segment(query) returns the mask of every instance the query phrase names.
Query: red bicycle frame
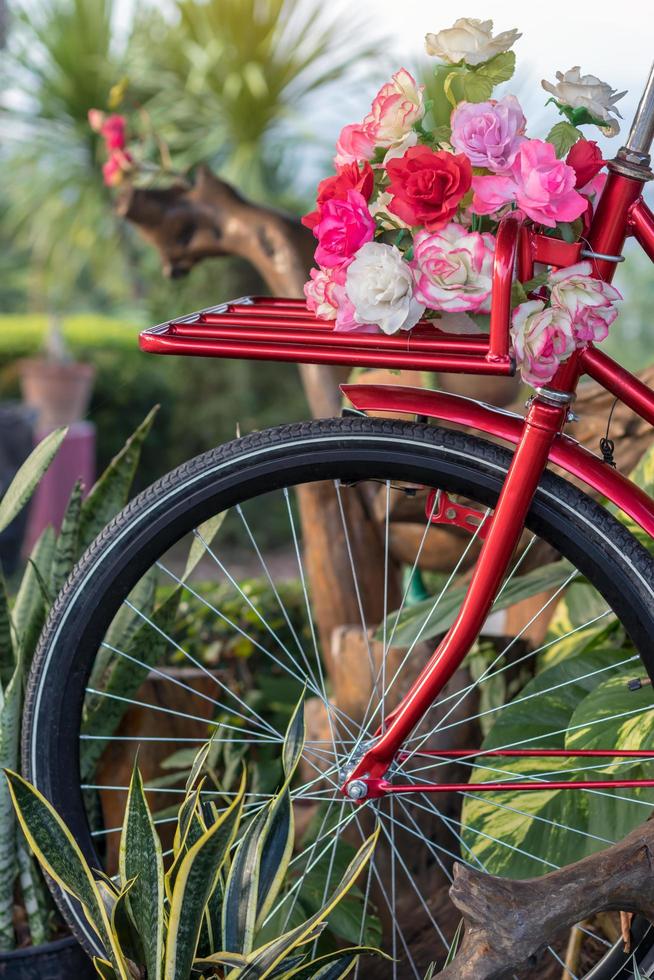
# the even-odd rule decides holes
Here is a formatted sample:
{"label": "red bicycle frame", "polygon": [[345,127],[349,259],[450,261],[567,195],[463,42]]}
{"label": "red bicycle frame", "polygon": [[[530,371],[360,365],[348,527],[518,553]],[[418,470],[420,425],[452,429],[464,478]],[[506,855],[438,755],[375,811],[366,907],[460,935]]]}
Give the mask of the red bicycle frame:
{"label": "red bicycle frame", "polygon": [[[407,757],[401,748],[461,663],[479,634],[503,582],[544,468],[553,463],[603,495],[654,537],[654,500],[618,472],[563,433],[580,378],[587,374],[654,427],[654,392],[601,351],[590,345],[574,353],[547,386],[536,390],[525,418],[453,394],[394,386],[344,385],[343,390],[354,408],[364,412],[410,413],[465,425],[516,445],[515,453],[492,516],[485,520],[480,553],[458,616],[408,692],[358,758],[353,760],[341,791],[357,801],[395,793],[556,789],[654,786],[654,780],[552,782],[396,783],[385,778],[394,760]],[[643,183],[650,178],[648,149],[654,133],[654,70],[627,143],[609,167],[608,179],[584,241],[570,244],[536,233],[510,214],[501,223],[497,235],[489,335],[447,335],[427,323],[400,337],[333,332],[330,326],[309,314],[302,300],[247,298],[152,328],[141,335],[141,348],[159,353],[423,369],[445,372],[505,375],[515,372],[509,349],[510,293],[516,264],[520,280],[531,279],[535,262],[561,268],[589,258],[596,278],[611,281],[628,235],[634,237],[654,262],[654,216],[642,198]],[[586,756],[654,758],[654,754],[610,751],[582,752],[523,750],[420,753],[441,758],[492,756]]]}

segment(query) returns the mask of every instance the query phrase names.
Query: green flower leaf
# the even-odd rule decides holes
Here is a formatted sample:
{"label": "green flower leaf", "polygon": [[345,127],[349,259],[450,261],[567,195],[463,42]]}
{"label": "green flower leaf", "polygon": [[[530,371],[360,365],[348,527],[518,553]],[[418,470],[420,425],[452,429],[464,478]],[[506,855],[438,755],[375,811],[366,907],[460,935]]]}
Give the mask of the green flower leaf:
{"label": "green flower leaf", "polygon": [[582,132],[569,122],[565,121],[560,121],[554,125],[546,137],[546,141],[551,143],[555,149],[557,157],[563,158],[577,141],[583,138]]}
{"label": "green flower leaf", "polygon": [[512,77],[515,71],[516,56],[513,50],[499,53],[488,61],[483,63],[474,69],[475,74],[488,78],[494,86],[506,81]]}

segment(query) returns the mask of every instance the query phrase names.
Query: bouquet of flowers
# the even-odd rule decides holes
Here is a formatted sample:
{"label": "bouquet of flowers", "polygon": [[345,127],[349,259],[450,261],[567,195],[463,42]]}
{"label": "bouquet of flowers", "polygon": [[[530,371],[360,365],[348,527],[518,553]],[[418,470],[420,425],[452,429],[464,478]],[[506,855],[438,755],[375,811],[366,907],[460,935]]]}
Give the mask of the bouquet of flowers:
{"label": "bouquet of flowers", "polygon": [[[518,99],[512,93],[494,100],[493,89],[513,76],[516,56],[510,49],[520,35],[515,29],[492,36],[492,22],[461,17],[453,27],[425,37],[427,53],[439,59],[433,82],[421,86],[403,67],[379,90],[364,121],[344,127],[337,143],[334,174],[318,184],[316,208],[302,219],[316,236],[315,264],[305,288],[307,307],[320,318],[334,321],[334,329],[392,333],[413,328],[422,318],[450,330],[479,329],[489,314],[496,229],[507,210],[517,211],[539,231],[570,241],[578,240],[587,229],[606,178],[601,151],[596,142],[585,138],[579,126],[598,126],[608,136],[619,132],[617,102],[624,94],[575,67],[542,84],[562,118],[543,140],[526,136],[527,123]],[[524,379],[533,385],[550,381],[562,361],[579,345],[603,339],[617,314],[614,302],[622,298],[615,288],[592,277],[591,263],[586,261],[515,286],[511,330],[514,353]]]}

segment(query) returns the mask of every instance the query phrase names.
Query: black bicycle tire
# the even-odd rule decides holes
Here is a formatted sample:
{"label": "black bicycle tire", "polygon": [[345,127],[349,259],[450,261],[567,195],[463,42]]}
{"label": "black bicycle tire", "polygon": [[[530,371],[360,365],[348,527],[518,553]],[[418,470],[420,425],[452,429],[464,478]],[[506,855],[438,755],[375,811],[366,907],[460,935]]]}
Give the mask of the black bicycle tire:
{"label": "black bicycle tire", "polygon": [[[84,663],[84,649],[94,652],[118,605],[145,569],[179,537],[214,513],[244,499],[243,488],[252,497],[273,487],[272,479],[289,483],[288,475],[300,472],[312,480],[329,478],[348,462],[350,478],[366,478],[378,465],[390,466],[396,478],[428,483],[427,472],[434,484],[469,495],[472,484],[476,500],[493,505],[512,456],[507,449],[467,434],[417,423],[350,417],[282,426],[251,434],[196,457],[160,479],[127,505],[89,547],[58,597],[43,630],[27,686],[23,732],[23,771],[56,806],[88,856],[93,854],[79,788],[77,752],[81,703],[90,665]],[[528,515],[528,527],[555,546],[587,576],[615,609],[641,655],[646,672],[654,681],[654,654],[648,641],[654,631],[654,562],[646,550],[608,511],[561,477],[545,472]],[[90,949],[89,934],[71,912],[74,903],[54,889],[58,905],[79,940]],[[613,970],[605,976],[595,968],[592,980],[607,980],[620,975]],[[48,680],[54,657],[57,668]]]}

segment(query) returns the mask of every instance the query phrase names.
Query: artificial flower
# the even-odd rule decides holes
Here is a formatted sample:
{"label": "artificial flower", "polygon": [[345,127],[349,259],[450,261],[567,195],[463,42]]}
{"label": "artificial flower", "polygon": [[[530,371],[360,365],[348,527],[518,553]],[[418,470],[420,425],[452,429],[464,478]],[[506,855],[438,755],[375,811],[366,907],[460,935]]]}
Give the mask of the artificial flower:
{"label": "artificial flower", "polygon": [[566,158],[566,164],[574,169],[576,176],[575,189],[580,190],[590,183],[602,168],[606,161],[602,158],[602,153],[596,141],[580,139],[571,148]]}
{"label": "artificial flower", "polygon": [[361,246],[373,238],[375,229],[375,222],[369,211],[365,197],[359,191],[347,190],[345,199],[330,199],[320,208],[320,221],[314,226],[313,231],[319,243],[315,253],[316,262],[322,267],[331,268],[338,266],[351,259]]}
{"label": "artificial flower", "polygon": [[489,60],[500,53],[509,50],[521,35],[516,29],[500,33],[496,37],[492,37],[493,20],[482,21],[474,18],[459,18],[451,28],[435,33],[427,33],[425,40],[427,54],[437,57],[451,64],[456,64],[462,61],[469,65],[475,66]]}
{"label": "artificial flower", "polygon": [[319,223],[321,207],[328,201],[334,199],[346,199],[348,190],[356,190],[368,201],[372,193],[374,184],[374,173],[367,160],[361,168],[356,162],[343,165],[337,168],[337,173],[321,181],[318,185],[316,203],[318,208],[302,217],[302,223],[311,230]]}
{"label": "artificial flower", "polygon": [[414,295],[414,283],[410,268],[397,247],[378,242],[369,242],[362,246],[347,269],[346,278],[346,293],[353,306],[355,318],[359,323],[377,325],[384,333],[392,334],[400,330],[408,330],[416,324],[423,314],[425,306],[417,301]]}
{"label": "artificial flower", "polygon": [[334,294],[334,289],[336,285],[334,270],[311,268],[310,273],[310,278],[304,285],[304,293],[306,300],[307,308],[319,318],[327,320],[336,319],[338,308],[338,302]]}
{"label": "artificial flower", "polygon": [[556,72],[557,84],[542,80],[542,86],[547,92],[551,93],[558,102],[573,109],[584,109],[594,118],[604,123],[603,131],[608,135],[616,135],[620,130],[619,124],[613,115],[620,117],[620,111],[614,106],[627,92],[618,92],[607,83],[592,75],[581,75],[580,66],[575,66],[564,73]]}
{"label": "artificial flower", "polygon": [[414,78],[406,69],[403,68],[392,76],[392,80],[381,88],[373,101],[370,113],[363,119],[363,129],[375,146],[390,147],[400,143],[413,127],[424,115],[424,86],[418,85]]}
{"label": "artificial flower", "polygon": [[337,168],[347,164],[362,162],[370,159],[374,152],[374,145],[368,134],[360,124],[351,124],[345,126],[341,131],[336,147],[337,152],[334,158],[334,164]]}
{"label": "artificial flower", "polygon": [[463,197],[471,187],[472,171],[470,162],[465,155],[433,150],[426,146],[420,145],[408,149],[401,158],[389,160],[386,168],[389,179],[388,190],[393,197],[388,207],[390,212],[397,215],[410,226],[424,226],[429,232],[444,227],[454,215]]}
{"label": "artificial flower", "polygon": [[439,232],[433,233],[421,231],[414,236],[414,257],[411,263],[416,283],[415,295],[418,300],[433,309],[449,312],[489,312],[490,308],[495,240],[492,235],[466,231],[461,225],[452,222]]}
{"label": "artificial flower", "polygon": [[89,125],[93,132],[100,133],[103,124],[105,119],[105,113],[97,108],[92,108],[88,110],[87,117]]}
{"label": "artificial flower", "polygon": [[385,167],[389,160],[398,158],[403,156],[409,148],[417,145],[419,141],[418,136],[415,130],[411,130],[403,137],[401,141],[389,148],[384,156],[382,163]]}
{"label": "artificial flower", "polygon": [[594,307],[580,308],[572,319],[573,332],[578,346],[586,343],[603,341],[608,335],[610,326],[618,316],[618,310],[613,306],[604,306],[602,307]]}
{"label": "artificial flower", "polygon": [[113,114],[106,117],[103,121],[100,128],[100,132],[104,138],[108,150],[111,151],[125,149],[126,143],[126,121],[124,116]]}
{"label": "artificial flower", "polygon": [[513,310],[511,332],[515,356],[524,380],[528,383],[536,386],[549,382],[554,376],[560,364],[576,347],[573,331],[572,319],[568,311],[559,307],[546,307],[542,300],[532,300],[519,305]]}
{"label": "artificial flower", "polygon": [[499,101],[492,100],[480,103],[461,102],[453,112],[451,118],[452,133],[451,142],[455,150],[466,155],[473,166],[489,169],[496,173],[502,173],[508,170],[512,164],[519,148],[525,138],[526,120],[518,101],[513,95],[508,95]]}
{"label": "artificial flower", "polygon": [[620,292],[610,284],[592,276],[592,267],[590,261],[583,261],[572,266],[562,268],[550,273],[548,277],[548,284],[551,289],[550,299],[553,306],[564,308],[573,316],[577,315],[581,309],[604,307],[610,306],[614,302],[622,299]]}
{"label": "artificial flower", "polygon": [[127,174],[133,170],[134,163],[131,155],[127,150],[115,149],[111,153],[107,161],[103,164],[102,169],[104,183],[108,186],[116,187],[120,185]]}

